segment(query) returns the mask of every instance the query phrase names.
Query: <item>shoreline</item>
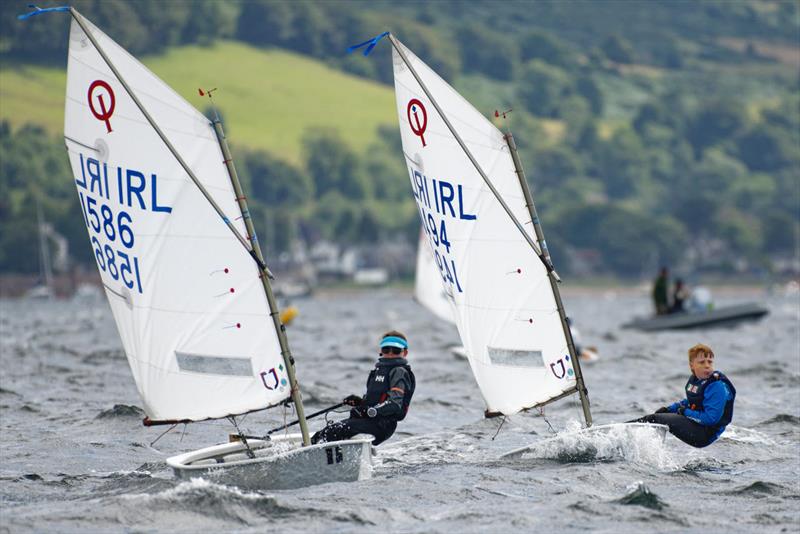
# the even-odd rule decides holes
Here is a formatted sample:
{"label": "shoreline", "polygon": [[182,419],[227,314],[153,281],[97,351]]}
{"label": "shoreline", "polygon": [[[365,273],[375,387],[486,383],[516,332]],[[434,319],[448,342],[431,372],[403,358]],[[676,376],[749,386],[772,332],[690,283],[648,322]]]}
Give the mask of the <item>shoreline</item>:
{"label": "shoreline", "polygon": [[[652,286],[649,280],[640,281],[624,280],[606,277],[571,279],[567,276],[562,282],[560,288],[563,295],[607,295],[611,294],[648,296]],[[689,287],[708,287],[715,295],[734,294],[743,294],[758,295],[769,294],[776,289],[785,289],[800,287],[800,280],[791,278],[766,281],[748,279],[700,278],[690,283]],[[413,292],[414,284],[413,279],[399,279],[380,286],[368,285],[360,285],[350,281],[331,284],[321,284],[313,288],[313,295],[318,296],[352,294],[380,290],[395,290]],[[69,298],[80,285],[94,286],[102,290],[101,280],[98,273],[84,272],[69,273],[54,276],[54,291],[58,298]],[[24,297],[29,290],[36,286],[40,279],[39,275],[5,273],[0,275],[0,298],[9,299]],[[276,272],[276,278],[280,280],[282,275]]]}

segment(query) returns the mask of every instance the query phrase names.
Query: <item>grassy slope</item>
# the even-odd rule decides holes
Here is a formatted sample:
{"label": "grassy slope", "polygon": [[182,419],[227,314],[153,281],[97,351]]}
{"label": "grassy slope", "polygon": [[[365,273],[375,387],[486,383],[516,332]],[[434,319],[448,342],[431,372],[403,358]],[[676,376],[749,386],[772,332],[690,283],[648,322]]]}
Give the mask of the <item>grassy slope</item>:
{"label": "grassy slope", "polygon": [[[266,150],[294,162],[299,162],[302,136],[306,129],[320,127],[336,127],[355,150],[362,152],[378,125],[395,123],[393,88],[351,76],[329,68],[319,61],[281,50],[262,50],[232,42],[221,42],[212,47],[184,47],[172,49],[165,55],[143,59],[146,65],[202,112],[209,102],[198,95],[197,87],[220,89],[214,95],[233,143]],[[63,114],[66,71],[55,68],[2,64],[0,68],[0,119],[8,119],[15,127],[29,121],[40,124],[55,134],[63,132]]]}

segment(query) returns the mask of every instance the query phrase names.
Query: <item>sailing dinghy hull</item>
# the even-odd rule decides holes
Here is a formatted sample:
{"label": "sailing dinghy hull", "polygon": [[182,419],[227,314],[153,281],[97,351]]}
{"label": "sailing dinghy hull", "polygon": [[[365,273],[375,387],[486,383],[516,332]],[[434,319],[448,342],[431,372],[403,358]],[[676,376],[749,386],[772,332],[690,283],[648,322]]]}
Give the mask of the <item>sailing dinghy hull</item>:
{"label": "sailing dinghy hull", "polygon": [[522,458],[527,453],[534,454],[538,452],[575,450],[595,447],[600,440],[605,439],[621,444],[634,444],[638,442],[649,442],[656,441],[661,444],[664,440],[669,427],[664,425],[644,423],[618,423],[590,427],[575,431],[568,431],[507,452],[500,456],[504,459]]}
{"label": "sailing dinghy hull", "polygon": [[291,489],[333,482],[350,482],[370,478],[372,466],[371,437],[326,443],[301,448],[302,439],[300,433],[276,437],[269,440],[247,440],[256,457],[252,460],[246,456],[244,443],[238,442],[222,444],[168,458],[167,463],[173,470],[177,479],[202,478],[213,482],[249,490],[268,490]]}

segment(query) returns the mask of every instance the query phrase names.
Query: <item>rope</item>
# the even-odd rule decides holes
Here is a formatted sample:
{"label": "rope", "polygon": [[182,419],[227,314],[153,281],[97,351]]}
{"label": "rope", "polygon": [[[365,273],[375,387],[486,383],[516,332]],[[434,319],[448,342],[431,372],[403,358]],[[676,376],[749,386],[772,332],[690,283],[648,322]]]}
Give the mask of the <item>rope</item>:
{"label": "rope", "polygon": [[494,435],[491,439],[493,442],[499,433],[507,418],[506,416],[503,416],[503,419],[502,419],[500,424],[497,429],[496,433]]}
{"label": "rope", "polygon": [[150,444],[151,447],[165,435],[175,428],[179,423],[176,423],[163,432],[153,441]]}
{"label": "rope", "polygon": [[540,407],[539,409],[540,413],[540,417],[541,415],[548,426],[550,431],[555,435],[557,435],[557,431],[553,428],[548,419],[546,418],[545,413],[544,407]]}
{"label": "rope", "polygon": [[254,459],[256,456],[248,444],[246,436],[241,432],[234,416],[227,417],[234,426],[239,436],[240,440],[246,448],[246,454],[250,459]]}

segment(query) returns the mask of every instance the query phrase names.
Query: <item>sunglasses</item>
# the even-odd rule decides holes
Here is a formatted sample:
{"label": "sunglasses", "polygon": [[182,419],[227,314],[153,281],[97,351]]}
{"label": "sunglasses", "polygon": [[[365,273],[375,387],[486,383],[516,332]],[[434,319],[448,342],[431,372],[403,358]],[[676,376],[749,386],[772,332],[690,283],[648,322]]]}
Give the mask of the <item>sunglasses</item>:
{"label": "sunglasses", "polygon": [[400,355],[403,350],[403,349],[396,347],[382,347],[381,349],[381,353],[384,354],[389,354]]}

